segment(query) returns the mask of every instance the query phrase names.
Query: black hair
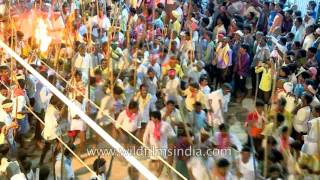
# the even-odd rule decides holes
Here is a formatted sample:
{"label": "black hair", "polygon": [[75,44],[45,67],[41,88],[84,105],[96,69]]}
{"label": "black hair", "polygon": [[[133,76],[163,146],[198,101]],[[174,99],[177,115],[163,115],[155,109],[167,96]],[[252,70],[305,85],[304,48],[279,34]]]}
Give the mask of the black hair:
{"label": "black hair", "polygon": [[247,44],[242,44],[241,47],[242,48],[246,50],[247,53],[249,50],[249,45]]}
{"label": "black hair", "polygon": [[199,84],[195,82],[194,82],[190,84],[190,86],[196,89],[199,89]]}
{"label": "black hair", "polygon": [[168,100],[166,103],[166,105],[172,104],[171,105],[175,106],[176,102],[175,104],[175,101],[171,100]]}
{"label": "black hair", "polygon": [[318,53],[317,52],[317,48],[313,47],[308,48],[308,51],[314,54]]}
{"label": "black hair", "polygon": [[219,160],[218,159],[217,165],[216,163],[217,167],[222,168],[228,167],[230,164],[228,160],[224,158],[223,158]]}
{"label": "black hair", "polygon": [[244,145],[241,151],[242,152],[251,152],[251,148],[249,146],[245,145],[245,147]]}
{"label": "black hair", "polygon": [[2,106],[3,104],[12,103],[12,100],[10,99],[6,99],[2,102]]}
{"label": "black hair", "polygon": [[302,78],[305,79],[309,79],[311,77],[309,73],[305,71],[301,73]]}
{"label": "black hair", "polygon": [[39,175],[39,179],[44,180],[46,180],[48,177],[50,173],[50,170],[48,166],[44,166],[40,167]]}
{"label": "black hair", "polygon": [[299,16],[295,19],[300,23],[304,22],[303,21],[302,17]]}
{"label": "black hair", "polygon": [[275,164],[271,164],[268,169],[268,173],[271,173],[269,174],[276,172],[281,173],[281,170],[279,166]]}
{"label": "black hair", "polygon": [[294,41],[294,45],[298,48],[302,47],[301,46],[301,43],[298,41]]}
{"label": "black hair", "polygon": [[295,17],[296,16],[301,17],[302,14],[301,11],[298,10],[294,12]]}
{"label": "black hair", "polygon": [[161,115],[160,111],[152,111],[150,114],[150,119],[152,117],[158,120],[161,120]]}
{"label": "black hair", "polygon": [[221,131],[227,131],[228,129],[228,125],[223,123],[219,125],[218,129]]}
{"label": "black hair", "polygon": [[290,69],[286,66],[282,66],[281,69],[286,75],[287,77],[290,73]]}
{"label": "black hair", "polygon": [[278,101],[280,106],[285,107],[287,102],[285,98],[281,97]]}
{"label": "black hair", "polygon": [[129,105],[128,106],[129,110],[130,109],[138,108],[138,103],[135,101],[130,101]]}
{"label": "black hair", "polygon": [[281,124],[281,123],[285,121],[285,117],[280,113],[277,113],[277,119],[276,117],[277,122]]}
{"label": "black hair", "polygon": [[288,38],[293,39],[295,35],[295,34],[291,32],[290,31],[287,35]]}
{"label": "black hair", "polygon": [[115,86],[113,90],[113,93],[117,95],[121,95],[123,92],[122,88],[118,86]]}
{"label": "black hair", "polygon": [[289,128],[287,126],[283,126],[285,127],[282,127],[281,132],[283,133],[288,132]]}
{"label": "black hair", "polygon": [[197,100],[194,104],[194,106],[202,106],[202,104],[198,101]]}
{"label": "black hair", "polygon": [[316,113],[320,113],[320,105],[316,105],[314,108],[314,109]]}
{"label": "black hair", "polygon": [[305,99],[307,104],[309,105],[313,100],[313,96],[310,94],[306,92],[303,94],[303,96]]}
{"label": "black hair", "polygon": [[139,88],[140,91],[143,87],[147,88],[149,87],[145,84],[141,84]]}
{"label": "black hair", "polygon": [[1,84],[0,85],[0,90],[2,90],[6,89],[7,91],[7,87],[5,85]]}
{"label": "black hair", "polygon": [[101,167],[106,164],[106,160],[103,158],[98,157],[94,162],[93,165],[93,170],[96,172],[98,172],[100,167]]}
{"label": "black hair", "polygon": [[257,99],[256,102],[255,106],[256,104],[256,107],[264,107],[264,101],[260,99]]}

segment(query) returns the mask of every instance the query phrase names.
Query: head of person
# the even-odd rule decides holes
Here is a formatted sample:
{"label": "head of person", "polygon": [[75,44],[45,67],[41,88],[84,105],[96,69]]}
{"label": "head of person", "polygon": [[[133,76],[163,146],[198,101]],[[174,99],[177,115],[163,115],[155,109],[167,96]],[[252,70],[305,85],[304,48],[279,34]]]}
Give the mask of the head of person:
{"label": "head of person", "polygon": [[148,71],[147,69],[147,74],[149,78],[154,78],[155,76],[155,72],[153,68],[151,67],[149,67]]}
{"label": "head of person", "polygon": [[93,169],[98,175],[101,174],[105,173],[106,169],[106,160],[103,158],[98,158],[94,161],[93,165]]}
{"label": "head of person", "polygon": [[128,174],[131,180],[139,180],[140,173],[139,172],[135,167],[131,166],[129,166],[128,169]]}
{"label": "head of person", "polygon": [[304,106],[306,106],[310,105],[313,100],[313,95],[309,94],[311,93],[306,92],[304,94],[303,92],[302,98],[302,102]]}
{"label": "head of person", "polygon": [[229,128],[227,124],[223,123],[221,124],[220,124],[218,128],[220,132],[222,135],[222,136],[226,136],[228,134]]}
{"label": "head of person", "polygon": [[101,19],[104,15],[104,11],[103,8],[99,8],[98,14]]}
{"label": "head of person", "polygon": [[314,117],[320,117],[320,105],[316,105],[313,109],[313,111],[312,112]]}
{"label": "head of person", "polygon": [[173,80],[176,76],[176,70],[175,69],[172,69],[168,70],[168,75],[169,79]]}
{"label": "head of person", "polygon": [[242,55],[247,54],[249,49],[249,45],[245,44],[242,44],[239,50],[239,53]]}
{"label": "head of person", "polygon": [[0,84],[0,94],[5,97],[8,97],[8,91],[7,87],[2,84]]}
{"label": "head of person", "polygon": [[81,71],[76,71],[75,74],[75,78],[76,82],[80,82],[82,79],[82,75]]}
{"label": "head of person", "polygon": [[277,103],[277,108],[279,112],[283,112],[285,108],[287,102],[285,98],[280,98]]}
{"label": "head of person", "polygon": [[226,46],[229,42],[230,41],[229,37],[223,37],[221,41],[222,45],[222,47]]}
{"label": "head of person", "polygon": [[171,56],[169,60],[169,62],[168,62],[170,67],[175,67],[175,66],[177,63],[177,58],[175,56]]}
{"label": "head of person", "polygon": [[160,111],[152,111],[150,114],[150,120],[154,122],[160,122],[161,120],[161,115]]}
{"label": "head of person", "polygon": [[281,171],[280,167],[276,164],[272,164],[272,166],[271,164],[268,170],[268,175],[270,176],[268,176],[271,180],[275,180],[281,177]]}
{"label": "head of person", "polygon": [[136,113],[134,114],[138,113],[139,108],[138,110],[139,107],[137,102],[135,101],[130,101],[129,106],[128,104],[128,109],[130,113]]}
{"label": "head of person", "polygon": [[175,107],[175,101],[171,100],[168,100],[166,104],[166,110],[170,112],[174,111]]}
{"label": "head of person", "polygon": [[221,176],[225,177],[227,174],[229,170],[230,163],[227,159],[223,158],[219,160],[218,160],[216,164],[216,169],[220,176]]}
{"label": "head of person", "polygon": [[218,26],[223,25],[223,21],[219,16],[216,21],[216,25]]}
{"label": "head of person", "polygon": [[208,78],[205,76],[201,77],[200,76],[199,83],[202,87],[203,85],[203,87],[208,85]]}
{"label": "head of person", "polygon": [[62,7],[62,11],[65,15],[68,11],[68,3],[64,2],[66,3],[63,3]]}
{"label": "head of person", "polygon": [[317,52],[317,48],[313,47],[309,47],[311,48],[308,48],[307,54],[307,58],[310,58],[308,59],[314,58]]}
{"label": "head of person", "polygon": [[289,137],[290,136],[289,132],[289,128],[287,126],[283,126],[285,127],[282,127],[281,131],[281,135],[285,137]]}
{"label": "head of person", "polygon": [[194,107],[194,109],[196,113],[200,113],[202,110],[202,104],[199,102],[195,102]]}
{"label": "head of person", "polygon": [[264,110],[264,104],[263,100],[259,99],[258,98],[255,105],[256,107],[256,109],[258,113],[262,113]]}
{"label": "head of person", "polygon": [[101,68],[103,69],[107,68],[109,64],[108,65],[108,60],[104,58],[101,60]]}
{"label": "head of person", "polygon": [[301,26],[303,21],[302,17],[298,16],[300,17],[296,17],[294,23],[294,24],[296,27],[300,27]]}
{"label": "head of person", "polygon": [[6,113],[11,113],[13,109],[13,103],[11,99],[6,99],[2,102],[1,107]]}
{"label": "head of person", "polygon": [[250,151],[250,147],[246,146],[244,146],[241,151],[241,158],[242,162],[247,163],[249,160],[251,155],[249,154],[251,154]]}
{"label": "head of person", "polygon": [[141,84],[139,89],[141,97],[145,98],[146,96],[147,98],[148,90],[148,86],[146,84],[142,84],[142,86]]}
{"label": "head of person", "polygon": [[308,2],[307,10],[309,10],[314,11],[317,5],[315,1],[313,0],[312,0]]}
{"label": "head of person", "polygon": [[275,11],[278,13],[282,12],[283,6],[283,4],[281,3],[277,3],[275,6]]}
{"label": "head of person", "polygon": [[41,166],[40,168],[39,175],[39,179],[47,180],[49,176],[50,172],[50,168],[47,166]]}
{"label": "head of person", "polygon": [[198,83],[191,83],[189,88],[192,94],[193,93],[198,93],[199,89],[200,88]]}
{"label": "head of person", "polygon": [[119,99],[121,95],[123,92],[122,88],[118,86],[115,86],[113,90],[113,96],[115,99]]}
{"label": "head of person", "polygon": [[87,50],[87,48],[85,44],[81,43],[78,48],[79,52],[79,53],[81,56],[85,56],[85,54]]}

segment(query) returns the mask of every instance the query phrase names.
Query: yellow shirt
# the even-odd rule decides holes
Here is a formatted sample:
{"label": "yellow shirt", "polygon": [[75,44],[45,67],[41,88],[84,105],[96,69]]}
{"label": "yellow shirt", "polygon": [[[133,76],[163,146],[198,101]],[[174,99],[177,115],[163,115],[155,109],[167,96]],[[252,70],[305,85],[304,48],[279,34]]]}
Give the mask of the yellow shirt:
{"label": "yellow shirt", "polygon": [[184,92],[183,90],[183,95],[187,96],[186,97],[185,102],[186,109],[189,111],[193,111],[195,102],[200,102],[203,108],[206,108],[206,97],[203,92],[199,90],[195,96],[193,96],[191,90],[190,92],[190,88],[187,88]]}
{"label": "yellow shirt", "polygon": [[262,77],[259,85],[259,89],[260,89],[265,92],[267,92],[271,91],[272,78],[271,77],[271,69],[268,69],[268,70],[264,67],[256,67],[255,70],[256,73],[261,73],[262,71]]}
{"label": "yellow shirt", "polygon": [[177,19],[173,24],[173,31],[176,31],[179,35],[181,30],[181,25],[179,21]]}

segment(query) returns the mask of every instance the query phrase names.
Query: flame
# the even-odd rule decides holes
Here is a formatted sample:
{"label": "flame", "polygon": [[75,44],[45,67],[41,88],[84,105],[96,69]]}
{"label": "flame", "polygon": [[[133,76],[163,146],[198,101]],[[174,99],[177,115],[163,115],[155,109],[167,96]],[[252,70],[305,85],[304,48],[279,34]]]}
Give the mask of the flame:
{"label": "flame", "polygon": [[40,50],[41,52],[45,52],[47,51],[50,44],[52,40],[52,39],[48,34],[47,26],[43,19],[40,18],[36,27],[35,32],[36,43],[40,46]]}

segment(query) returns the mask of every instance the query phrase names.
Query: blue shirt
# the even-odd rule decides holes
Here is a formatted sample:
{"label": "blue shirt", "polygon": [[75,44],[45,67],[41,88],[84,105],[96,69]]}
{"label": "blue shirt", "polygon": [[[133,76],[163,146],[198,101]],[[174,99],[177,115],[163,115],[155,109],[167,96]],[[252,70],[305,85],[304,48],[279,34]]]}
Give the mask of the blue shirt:
{"label": "blue shirt", "polygon": [[194,121],[195,125],[195,128],[199,130],[205,127],[206,125],[206,115],[204,111],[202,109],[202,111],[198,113],[196,112],[194,113],[195,123]]}
{"label": "blue shirt", "polygon": [[304,91],[304,86],[301,84],[296,84],[294,88],[294,91],[293,92],[296,97],[300,97]]}

